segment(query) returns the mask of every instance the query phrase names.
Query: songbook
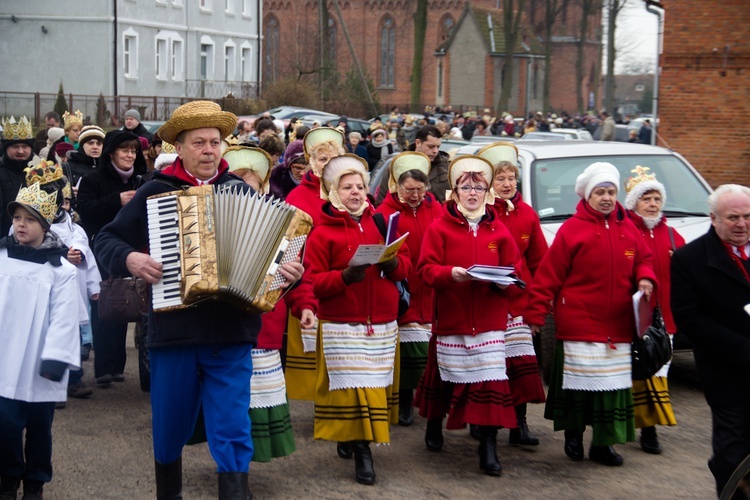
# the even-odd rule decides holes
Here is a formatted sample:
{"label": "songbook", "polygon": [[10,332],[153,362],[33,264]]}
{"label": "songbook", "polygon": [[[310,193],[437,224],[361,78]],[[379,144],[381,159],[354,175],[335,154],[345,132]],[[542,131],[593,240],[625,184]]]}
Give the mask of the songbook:
{"label": "songbook", "polygon": [[467,269],[467,273],[475,280],[491,282],[500,285],[509,285],[514,284],[523,289],[527,284],[515,274],[515,268],[511,266],[498,266],[474,265]]}
{"label": "songbook", "polygon": [[377,264],[385,262],[396,256],[399,250],[409,233],[407,232],[388,245],[368,244],[360,245],[352,258],[349,262],[349,266],[358,266],[368,264]]}
{"label": "songbook", "polygon": [[634,310],[636,330],[636,333],[640,339],[651,325],[652,321],[653,311],[650,301],[646,299],[645,294],[639,290],[632,296]]}

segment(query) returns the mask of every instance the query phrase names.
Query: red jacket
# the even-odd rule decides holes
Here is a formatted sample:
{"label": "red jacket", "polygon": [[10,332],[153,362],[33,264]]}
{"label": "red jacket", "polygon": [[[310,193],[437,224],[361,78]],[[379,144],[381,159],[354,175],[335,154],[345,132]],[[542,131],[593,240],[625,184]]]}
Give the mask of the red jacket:
{"label": "red jacket", "polygon": [[400,212],[398,231],[401,234],[409,233],[406,240],[411,260],[412,267],[408,277],[409,286],[411,297],[409,310],[399,318],[399,323],[404,324],[414,322],[423,324],[432,322],[433,312],[433,289],[425,287],[417,272],[417,268],[425,232],[435,219],[439,218],[443,212],[443,207],[434,197],[431,193],[426,193],[423,202],[415,209],[406,204],[399,201],[396,193],[389,193],[376,211],[384,216],[386,223],[390,215],[396,212]]}
{"label": "red jacket", "polygon": [[262,315],[262,326],[259,333],[256,347],[260,349],[281,349],[283,341],[283,336],[287,326],[288,310],[291,310],[292,315],[299,318],[303,309],[310,309],[317,315],[318,305],[312,291],[312,285],[309,275],[305,273],[301,281],[278,301],[273,310]]}
{"label": "red jacket", "polygon": [[542,231],[538,215],[531,206],[522,201],[521,195],[518,191],[511,201],[515,209],[509,212],[507,208],[507,202],[498,198],[493,206],[498,214],[498,220],[507,227],[518,247],[522,261],[520,276],[527,284],[526,290],[513,286],[509,288],[511,304],[511,312],[513,316],[524,315],[528,302],[528,291],[532,283],[532,279],[548,248],[547,243]]}
{"label": "red jacket", "polygon": [[285,200],[285,202],[307,213],[313,220],[313,228],[318,225],[320,218],[320,212],[324,202],[320,194],[320,178],[316,176],[310,170],[304,176],[300,184],[291,191]]}
{"label": "red jacket", "polygon": [[542,325],[552,300],[556,326],[556,337],[561,340],[600,342],[630,342],[635,334],[635,325],[632,298],[640,279],[647,278],[657,283],[651,262],[651,252],[632,222],[625,214],[625,209],[618,203],[615,211],[606,218],[581,199],[574,215],[561,226],[552,245],[541,263],[529,292],[529,305],[525,319],[529,325]]}
{"label": "red jacket", "polygon": [[399,263],[395,270],[385,277],[381,277],[380,267],[374,265],[367,269],[365,281],[345,285],[342,274],[360,244],[384,244],[384,239],[371,217],[375,211],[369,206],[357,223],[348,213],[339,211],[327,202],[320,213],[320,219],[308,239],[305,257],[305,268],[310,274],[314,293],[318,300],[320,319],[335,322],[381,324],[398,319],[398,292],[395,283],[408,277],[411,265],[407,245],[402,245],[397,256]]}
{"label": "red jacket", "polygon": [[[673,335],[676,331],[676,327],[670,305],[671,283],[671,257],[673,250],[669,235],[669,229],[666,223],[666,218],[662,218],[661,222],[652,230],[648,229],[644,223],[642,217],[629,209],[628,214],[643,237],[653,254],[653,268],[658,279],[660,285],[652,299],[656,300],[660,306],[667,331]],[[674,237],[675,249],[685,246],[685,240],[676,230],[672,229]]]}
{"label": "red jacket", "polygon": [[457,283],[452,277],[452,267],[468,268],[475,264],[498,266],[514,266],[518,272],[521,265],[520,255],[511,235],[502,223],[497,220],[497,215],[492,207],[487,206],[487,213],[480,222],[475,235],[465,218],[456,209],[455,202],[451,201],[446,204],[443,215],[428,228],[425,235],[417,272],[425,285],[434,289],[434,315],[431,332],[438,335],[474,334],[506,329],[509,306],[508,291],[500,289],[491,283],[473,280]]}

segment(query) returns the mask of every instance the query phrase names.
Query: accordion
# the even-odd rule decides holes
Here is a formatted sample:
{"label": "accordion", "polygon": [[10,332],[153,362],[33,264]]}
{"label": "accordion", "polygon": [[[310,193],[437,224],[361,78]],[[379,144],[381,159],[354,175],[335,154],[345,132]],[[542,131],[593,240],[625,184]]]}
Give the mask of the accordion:
{"label": "accordion", "polygon": [[220,186],[205,185],[151,196],[147,201],[149,244],[150,256],[163,265],[163,275],[160,281],[152,286],[152,305],[155,312],[177,310],[207,299],[223,300],[251,313],[269,312],[285,291],[281,287],[285,280],[278,269],[281,265],[297,258],[312,227],[312,220],[308,214],[272,197],[247,192],[238,185]]}

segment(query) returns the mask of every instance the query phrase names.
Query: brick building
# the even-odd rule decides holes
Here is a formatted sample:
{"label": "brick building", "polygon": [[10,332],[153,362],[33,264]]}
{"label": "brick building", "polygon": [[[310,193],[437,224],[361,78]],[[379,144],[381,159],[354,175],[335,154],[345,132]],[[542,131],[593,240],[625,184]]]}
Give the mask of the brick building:
{"label": "brick building", "polygon": [[[267,84],[288,76],[316,80],[323,65],[343,76],[355,66],[333,1],[324,0],[264,0],[263,80]],[[414,13],[416,1],[410,0],[338,0],[354,52],[367,75],[373,80],[381,105],[409,106],[414,42]],[[468,4],[479,9],[493,9],[503,3],[496,0],[429,0],[427,11],[427,26],[422,68],[422,104],[454,104],[479,108],[495,105],[500,92],[481,92],[474,102],[451,102],[450,90],[438,88],[446,75],[445,60],[441,68],[438,48],[448,40]],[[576,113],[575,68],[578,34],[581,15],[578,2],[564,1],[553,34],[551,105],[554,110]],[[584,99],[588,104],[597,93],[601,70],[600,60],[601,18],[598,13],[589,18],[590,29],[586,36],[585,58]],[[524,19],[529,44],[538,47],[542,44],[544,1],[530,0],[525,3]],[[515,89],[513,114],[523,114],[526,109],[526,89]],[[322,30],[318,8],[322,5],[328,10],[327,29]],[[489,49],[482,52],[480,64],[490,66],[488,59],[494,57]],[[522,70],[515,72],[517,78],[521,74],[520,84],[527,85],[525,64]],[[493,82],[484,84],[489,90],[500,86]],[[540,79],[538,94],[541,103],[542,84]],[[320,32],[325,33],[322,51]],[[527,103],[532,111],[540,108]]]}
{"label": "brick building", "polygon": [[747,0],[726,0],[722,2],[690,2],[668,0],[661,3],[665,6],[664,46],[661,62],[660,101],[659,108],[661,145],[668,146],[678,151],[690,161],[714,187],[724,183],[738,183],[750,186],[750,5]]}

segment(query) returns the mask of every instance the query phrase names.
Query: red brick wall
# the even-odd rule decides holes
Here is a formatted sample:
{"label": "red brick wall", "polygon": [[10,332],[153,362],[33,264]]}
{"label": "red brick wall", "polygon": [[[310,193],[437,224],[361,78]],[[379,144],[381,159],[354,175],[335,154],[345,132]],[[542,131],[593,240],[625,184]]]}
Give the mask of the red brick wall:
{"label": "red brick wall", "polygon": [[[670,147],[685,156],[702,174],[713,187],[726,183],[750,184],[750,6],[746,0],[725,0],[721,2],[668,0],[664,2],[666,9],[659,110],[661,145]],[[724,49],[728,44],[729,49],[724,65]]]}

